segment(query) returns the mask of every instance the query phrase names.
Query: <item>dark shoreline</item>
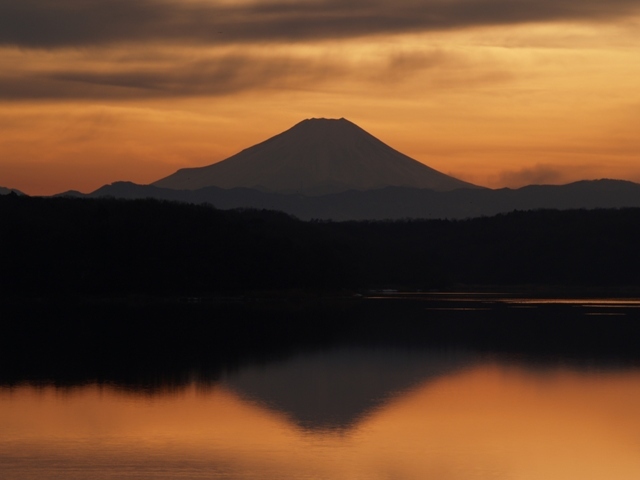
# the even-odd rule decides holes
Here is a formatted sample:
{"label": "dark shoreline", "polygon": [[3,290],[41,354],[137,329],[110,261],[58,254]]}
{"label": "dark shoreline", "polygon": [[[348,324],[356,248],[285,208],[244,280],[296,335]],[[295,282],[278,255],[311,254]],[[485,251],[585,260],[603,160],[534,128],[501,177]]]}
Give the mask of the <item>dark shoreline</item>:
{"label": "dark shoreline", "polygon": [[[594,304],[538,302],[549,297],[543,289],[527,296],[534,304],[509,303],[524,296],[513,290],[506,295],[496,295],[491,292],[409,293],[383,292],[369,297],[340,294],[255,295],[249,298],[203,299],[121,299],[117,301],[93,299],[23,301],[0,301],[3,314],[0,326],[0,385],[13,385],[26,382],[74,385],[92,382],[137,385],[182,384],[194,375],[214,381],[225,371],[248,363],[267,362],[299,352],[346,346],[453,349],[469,350],[485,355],[505,356],[535,363],[568,363],[578,365],[640,365],[640,304],[631,302],[613,307]],[[640,298],[624,288],[616,298]],[[581,298],[602,298],[592,291]]]}
{"label": "dark shoreline", "polygon": [[26,381],[138,383],[187,378],[194,372],[204,372],[212,378],[235,365],[264,361],[302,351],[346,345],[378,346],[395,345],[404,348],[466,349],[489,354],[589,362],[637,362],[640,357],[640,310],[631,304],[597,311],[571,303],[512,304],[516,296],[539,300],[547,297],[640,298],[640,209],[515,211],[505,215],[467,220],[412,220],[372,222],[303,222],[279,212],[250,210],[222,211],[209,206],[145,200],[37,198],[0,196],[0,371],[0,385]]}

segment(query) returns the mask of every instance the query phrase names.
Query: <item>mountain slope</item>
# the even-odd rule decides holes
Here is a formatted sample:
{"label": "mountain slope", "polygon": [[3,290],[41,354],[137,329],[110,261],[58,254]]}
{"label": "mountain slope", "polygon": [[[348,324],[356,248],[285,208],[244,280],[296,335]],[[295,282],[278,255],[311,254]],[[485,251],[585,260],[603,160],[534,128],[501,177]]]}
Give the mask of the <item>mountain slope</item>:
{"label": "mountain slope", "polygon": [[182,169],[171,175],[154,183],[158,187],[185,190],[195,190],[206,187],[215,186],[225,189],[243,187],[282,193],[326,194],[350,190],[368,190],[394,186],[425,188],[441,191],[478,187],[441,173],[395,150],[346,119],[307,119],[286,131],[218,163],[205,167]]}

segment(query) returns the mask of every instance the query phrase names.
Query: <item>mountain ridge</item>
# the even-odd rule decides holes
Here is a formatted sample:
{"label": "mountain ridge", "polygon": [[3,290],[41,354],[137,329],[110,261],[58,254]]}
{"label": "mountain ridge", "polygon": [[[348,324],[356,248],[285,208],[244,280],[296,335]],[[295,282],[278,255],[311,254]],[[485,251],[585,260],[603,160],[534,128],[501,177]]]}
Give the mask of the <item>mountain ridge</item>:
{"label": "mountain ridge", "polygon": [[316,219],[345,221],[354,220],[380,220],[412,218],[437,218],[460,219],[494,215],[519,210],[554,209],[586,209],[640,207],[640,184],[623,180],[600,179],[579,181],[564,185],[532,185],[515,189],[460,189],[442,192],[432,190],[401,187],[389,187],[366,191],[353,190],[318,196],[273,193],[245,188],[224,189],[217,187],[207,187],[196,190],[179,190],[162,188],[154,185],[140,185],[129,182],[117,182],[103,187],[87,195],[70,192],[63,193],[58,196],[109,197],[128,199],[153,198],[163,200],[200,204],[208,203],[220,209],[251,208],[281,211],[304,220]]}
{"label": "mountain ridge", "polygon": [[19,190],[11,188],[5,187],[0,186],[0,195],[5,195],[9,194],[14,193],[18,195],[25,195],[24,193]]}

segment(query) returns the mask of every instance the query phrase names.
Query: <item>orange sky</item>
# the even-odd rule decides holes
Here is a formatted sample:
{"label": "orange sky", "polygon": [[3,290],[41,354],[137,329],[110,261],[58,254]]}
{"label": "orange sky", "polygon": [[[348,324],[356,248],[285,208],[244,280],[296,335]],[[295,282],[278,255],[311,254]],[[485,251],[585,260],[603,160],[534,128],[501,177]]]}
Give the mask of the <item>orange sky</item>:
{"label": "orange sky", "polygon": [[282,131],[306,117],[347,118],[395,148],[443,172],[489,187],[516,186],[532,183],[564,183],[579,179],[616,178],[640,181],[640,89],[637,82],[640,77],[640,0],[346,0],[339,2],[327,0],[92,0],[68,2],[0,0],[0,184],[33,194],[51,194],[70,189],[87,192],[117,180],[150,183],[181,168],[211,164]]}

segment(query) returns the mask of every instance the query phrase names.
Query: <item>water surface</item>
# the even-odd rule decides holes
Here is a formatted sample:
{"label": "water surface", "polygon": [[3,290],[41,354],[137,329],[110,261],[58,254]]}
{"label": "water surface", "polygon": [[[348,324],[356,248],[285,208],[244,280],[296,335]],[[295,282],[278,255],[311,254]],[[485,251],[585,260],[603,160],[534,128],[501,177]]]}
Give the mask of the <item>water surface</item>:
{"label": "water surface", "polygon": [[640,476],[640,369],[613,365],[525,362],[511,358],[474,355],[467,351],[424,348],[341,347],[297,354],[271,363],[251,364],[227,373],[215,381],[195,380],[182,386],[150,389],[92,383],[66,388],[28,384],[0,387],[0,473],[3,480],[104,479],[296,479],[374,480],[401,479],[476,480],[495,479],[528,480],[534,479],[637,480]]}

